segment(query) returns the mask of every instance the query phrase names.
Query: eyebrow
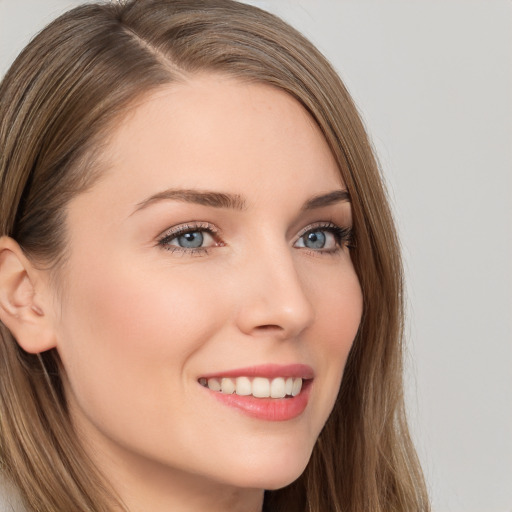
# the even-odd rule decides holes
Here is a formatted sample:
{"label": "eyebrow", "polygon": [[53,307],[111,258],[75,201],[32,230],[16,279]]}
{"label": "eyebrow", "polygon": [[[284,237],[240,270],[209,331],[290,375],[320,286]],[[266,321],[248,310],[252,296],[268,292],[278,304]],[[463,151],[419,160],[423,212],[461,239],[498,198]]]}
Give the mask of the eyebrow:
{"label": "eyebrow", "polygon": [[[133,213],[142,210],[155,203],[167,200],[171,200],[197,204],[218,208],[225,208],[243,211],[248,207],[243,197],[237,194],[231,194],[219,192],[205,191],[186,189],[168,189],[153,195],[141,202],[137,204]],[[348,191],[344,190],[336,190],[329,193],[316,196],[310,199],[303,205],[302,210],[307,211],[332,205],[341,202],[350,202],[350,197]]]}
{"label": "eyebrow", "polygon": [[329,193],[316,196],[308,200],[304,205],[302,209],[305,211],[324,207],[332,205],[341,202],[350,202],[350,196],[347,190],[341,189]]}
{"label": "eyebrow", "polygon": [[152,196],[137,204],[134,213],[142,209],[146,208],[152,204],[165,200],[172,200],[203,205],[218,208],[225,208],[238,210],[242,210],[246,209],[246,202],[239,194],[231,194],[216,192],[185,189],[169,189],[153,195]]}

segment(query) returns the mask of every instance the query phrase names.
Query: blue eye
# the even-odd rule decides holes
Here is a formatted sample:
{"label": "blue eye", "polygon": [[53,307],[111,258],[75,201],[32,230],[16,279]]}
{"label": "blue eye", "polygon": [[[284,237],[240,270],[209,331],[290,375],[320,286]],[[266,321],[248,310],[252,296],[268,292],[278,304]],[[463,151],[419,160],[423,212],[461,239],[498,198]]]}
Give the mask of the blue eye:
{"label": "blue eye", "polygon": [[197,231],[194,232],[189,232],[179,236],[174,239],[177,240],[179,246],[185,248],[197,248],[202,246],[204,239],[203,233]]}
{"label": "blue eye", "polygon": [[302,237],[304,241],[304,246],[313,249],[321,249],[325,247],[328,237],[324,231],[313,231],[308,233]]}
{"label": "blue eye", "polygon": [[184,225],[168,232],[158,241],[158,244],[169,250],[195,253],[196,252],[206,251],[210,247],[219,245],[214,238],[217,234],[210,225],[204,225]]}
{"label": "blue eye", "polygon": [[326,224],[307,229],[303,231],[296,243],[295,247],[308,249],[319,252],[330,253],[334,253],[344,246],[350,246],[352,229],[348,227],[341,227],[331,223]]}

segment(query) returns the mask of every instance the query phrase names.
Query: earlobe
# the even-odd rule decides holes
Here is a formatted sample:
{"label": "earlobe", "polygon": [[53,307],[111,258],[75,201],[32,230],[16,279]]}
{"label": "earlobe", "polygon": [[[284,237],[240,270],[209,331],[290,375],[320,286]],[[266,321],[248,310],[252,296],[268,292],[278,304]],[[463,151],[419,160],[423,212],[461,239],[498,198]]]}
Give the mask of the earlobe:
{"label": "earlobe", "polygon": [[49,349],[55,347],[55,337],[50,316],[46,310],[49,305],[44,303],[41,289],[43,281],[38,278],[41,271],[35,268],[27,258],[18,244],[11,238],[4,236],[0,238],[0,320],[11,332],[21,347],[26,351],[32,353],[39,353]]}

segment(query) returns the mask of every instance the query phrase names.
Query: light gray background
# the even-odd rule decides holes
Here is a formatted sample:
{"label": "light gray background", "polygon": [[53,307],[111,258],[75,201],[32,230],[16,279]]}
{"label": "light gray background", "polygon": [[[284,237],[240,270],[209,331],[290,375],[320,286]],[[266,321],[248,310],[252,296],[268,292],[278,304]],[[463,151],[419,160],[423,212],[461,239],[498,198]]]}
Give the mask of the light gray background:
{"label": "light gray background", "polygon": [[[382,163],[397,218],[403,246],[408,284],[408,360],[407,393],[412,427],[431,490],[434,512],[512,512],[512,121],[512,2],[508,0],[297,0],[251,0],[255,4],[281,15],[310,37],[331,60],[349,87],[365,120]],[[80,3],[72,0],[0,0],[0,77],[15,56],[34,33],[64,9]]]}

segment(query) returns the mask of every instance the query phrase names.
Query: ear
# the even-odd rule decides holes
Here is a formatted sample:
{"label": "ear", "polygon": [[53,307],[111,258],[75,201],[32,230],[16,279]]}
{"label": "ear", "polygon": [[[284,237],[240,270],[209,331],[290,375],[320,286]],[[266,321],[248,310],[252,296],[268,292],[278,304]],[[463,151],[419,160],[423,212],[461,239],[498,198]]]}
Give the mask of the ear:
{"label": "ear", "polygon": [[26,256],[16,241],[4,235],[0,240],[0,320],[11,332],[19,344],[28,353],[39,353],[56,347],[56,338],[51,320],[51,316],[48,285],[42,270],[36,269]]}

